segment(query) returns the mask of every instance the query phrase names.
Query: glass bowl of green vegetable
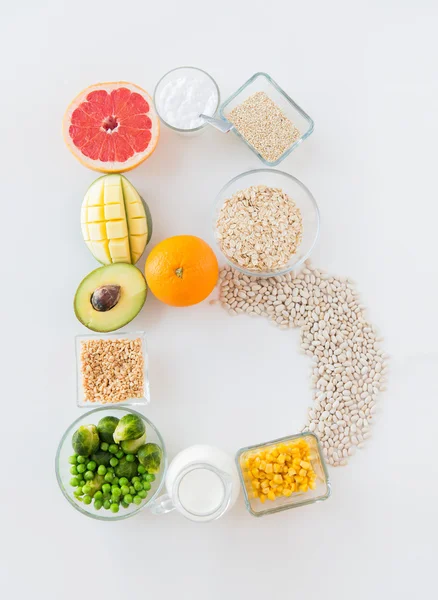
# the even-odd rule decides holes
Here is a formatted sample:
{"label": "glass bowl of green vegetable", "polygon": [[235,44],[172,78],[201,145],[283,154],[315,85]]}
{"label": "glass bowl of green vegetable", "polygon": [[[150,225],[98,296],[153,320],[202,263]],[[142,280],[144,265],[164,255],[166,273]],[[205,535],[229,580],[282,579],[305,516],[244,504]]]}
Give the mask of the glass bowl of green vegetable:
{"label": "glass bowl of green vegetable", "polygon": [[100,520],[113,521],[132,517],[151,503],[159,493],[163,485],[167,468],[167,457],[163,438],[152,422],[136,411],[121,407],[101,407],[88,412],[72,423],[62,437],[57,450],[55,462],[56,477],[61,490],[65,497],[73,507],[86,516]]}

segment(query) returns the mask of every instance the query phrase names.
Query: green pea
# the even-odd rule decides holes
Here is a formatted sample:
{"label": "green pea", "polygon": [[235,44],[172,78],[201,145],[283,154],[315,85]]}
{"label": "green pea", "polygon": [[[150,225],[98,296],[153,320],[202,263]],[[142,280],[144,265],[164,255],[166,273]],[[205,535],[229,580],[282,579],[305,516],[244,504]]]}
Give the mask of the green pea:
{"label": "green pea", "polygon": [[125,502],[123,501],[122,500],[121,505],[123,508],[128,508],[129,506],[130,505]]}
{"label": "green pea", "polygon": [[74,477],[70,479],[70,485],[73,487],[77,487],[79,485],[79,481],[77,477]]}
{"label": "green pea", "polygon": [[106,483],[102,485],[102,491],[105,495],[105,493],[109,493],[111,490],[111,485],[108,483]]}
{"label": "green pea", "polygon": [[134,487],[135,486],[130,486],[129,488],[130,494],[135,495],[136,491]]}
{"label": "green pea", "polygon": [[136,491],[144,490],[143,489],[143,484],[138,481],[137,480],[134,484],[134,487]]}
{"label": "green pea", "polygon": [[117,466],[119,462],[117,458],[116,457],[112,457],[110,460],[110,464],[112,467],[116,467]]}
{"label": "green pea", "polygon": [[77,463],[80,464],[85,464],[87,462],[87,458],[82,456],[78,456],[77,459]]}
{"label": "green pea", "polygon": [[117,485],[119,482],[119,478],[115,476],[113,479],[112,483],[115,485]]}
{"label": "green pea", "polygon": [[91,496],[87,495],[86,494],[83,498],[84,503],[88,505],[90,504],[92,500]]}
{"label": "green pea", "polygon": [[109,472],[113,474],[114,476],[114,468],[110,466],[108,467],[107,468],[107,472]]}
{"label": "green pea", "polygon": [[138,468],[138,473],[143,475],[144,474],[146,473],[146,469],[142,466],[144,465],[139,465]]}
{"label": "green pea", "polygon": [[91,471],[94,471],[96,469],[97,465],[95,461],[91,461],[87,463],[87,469]]}
{"label": "green pea", "polygon": [[119,511],[119,505],[115,503],[112,503],[110,506],[110,510],[114,513],[120,512]]}
{"label": "green pea", "polygon": [[80,473],[84,473],[86,470],[86,465],[84,464],[79,464],[77,467],[77,472]]}
{"label": "green pea", "polygon": [[127,462],[134,462],[135,458],[136,457],[132,454],[127,454],[126,457],[125,456]]}
{"label": "green pea", "polygon": [[125,503],[129,505],[133,500],[133,496],[130,494],[126,494],[123,499]]}
{"label": "green pea", "polygon": [[123,458],[124,454],[123,450],[119,450],[116,454],[117,455],[115,455],[117,459],[119,459]]}
{"label": "green pea", "polygon": [[114,494],[115,491],[117,494],[117,491],[120,492],[120,487],[117,485],[113,485],[111,486],[111,490]]}
{"label": "green pea", "polygon": [[109,500],[105,500],[103,504],[104,509],[108,510],[109,509],[111,504]]}
{"label": "green pea", "polygon": [[142,500],[142,499],[139,495],[135,495],[133,499],[133,502],[137,505],[141,504]]}
{"label": "green pea", "polygon": [[137,495],[141,497],[143,499],[145,499],[147,496],[147,491],[143,490],[139,490],[141,491],[138,491]]}
{"label": "green pea", "polygon": [[156,480],[156,476],[153,474],[148,474],[148,481],[153,482]]}
{"label": "green pea", "polygon": [[143,482],[142,486],[143,490],[149,491],[151,488],[151,483],[148,481],[144,481],[146,482]]}
{"label": "green pea", "polygon": [[103,500],[109,500],[111,497],[111,493],[104,493],[103,496]]}
{"label": "green pea", "polygon": [[107,471],[105,465],[99,465],[99,466],[97,471],[99,475],[105,475]]}
{"label": "green pea", "polygon": [[77,475],[78,473],[78,468],[76,466],[72,466],[70,469],[70,473],[73,475]]}
{"label": "green pea", "polygon": [[87,484],[82,487],[83,494],[89,495],[91,493],[91,489],[92,489],[90,485],[88,484]]}
{"label": "green pea", "polygon": [[84,474],[84,478],[86,481],[90,481],[94,478],[94,474],[93,471],[86,471]]}
{"label": "green pea", "polygon": [[78,487],[74,492],[74,496],[79,497],[83,495],[82,488],[83,487]]}
{"label": "green pea", "polygon": [[95,492],[94,496],[94,500],[102,500],[103,496],[103,495],[102,491],[99,490]]}
{"label": "green pea", "polygon": [[129,484],[129,482],[127,478],[125,477],[121,477],[119,480],[119,485],[121,486],[125,486]]}
{"label": "green pea", "polygon": [[122,485],[120,489],[123,496],[129,494],[129,487],[126,485]]}
{"label": "green pea", "polygon": [[131,482],[134,486],[135,483],[140,481],[140,478],[136,476],[134,476],[131,480]]}
{"label": "green pea", "polygon": [[77,462],[77,454],[73,454],[75,455],[70,456],[68,460],[70,464],[75,465]]}
{"label": "green pea", "polygon": [[100,500],[95,500],[94,503],[94,507],[96,510],[100,510],[102,508],[103,504],[104,503]]}
{"label": "green pea", "polygon": [[103,451],[108,451],[109,445],[108,443],[104,442],[103,441],[100,445],[100,449]]}
{"label": "green pea", "polygon": [[113,474],[109,472],[107,472],[104,477],[105,481],[110,482],[112,482],[114,478]]}
{"label": "green pea", "polygon": [[114,444],[111,444],[108,449],[109,452],[113,454],[116,454],[119,450],[119,449],[118,445]]}

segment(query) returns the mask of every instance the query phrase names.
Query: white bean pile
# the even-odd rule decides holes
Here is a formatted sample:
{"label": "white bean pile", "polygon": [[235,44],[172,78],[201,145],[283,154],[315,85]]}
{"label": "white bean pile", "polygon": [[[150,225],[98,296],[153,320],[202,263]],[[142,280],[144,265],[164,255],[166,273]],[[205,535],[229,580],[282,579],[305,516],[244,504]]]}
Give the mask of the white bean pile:
{"label": "white bean pile", "polygon": [[227,265],[220,272],[220,302],[232,315],[243,313],[268,317],[282,328],[300,326],[302,351],[313,359],[311,382],[313,393],[313,406],[309,408],[307,424],[305,428],[315,432],[320,439],[326,459],[331,466],[346,465],[348,460],[370,435],[370,427],[374,418],[378,393],[383,390],[387,371],[386,355],[379,346],[381,339],[377,337],[374,328],[365,318],[365,307],[359,303],[358,294],[352,281],[344,277],[335,277],[311,266],[307,260],[306,265],[299,273],[289,273],[283,276],[267,278],[249,277]]}

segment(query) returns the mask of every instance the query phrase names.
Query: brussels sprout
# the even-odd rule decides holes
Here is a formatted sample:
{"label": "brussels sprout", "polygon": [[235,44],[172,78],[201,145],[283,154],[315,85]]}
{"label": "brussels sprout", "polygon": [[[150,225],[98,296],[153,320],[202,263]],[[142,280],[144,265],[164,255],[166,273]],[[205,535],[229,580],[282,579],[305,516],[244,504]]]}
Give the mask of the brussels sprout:
{"label": "brussels sprout", "polygon": [[119,419],[113,416],[105,416],[98,422],[97,429],[100,439],[104,442],[111,444],[114,442],[113,435],[116,428],[119,422]]}
{"label": "brussels sprout", "polygon": [[124,453],[127,454],[135,454],[140,446],[144,445],[146,440],[146,431],[142,436],[137,439],[133,440],[129,440],[123,441],[121,443],[121,447]]}
{"label": "brussels sprout", "polygon": [[111,453],[105,451],[99,450],[99,451],[93,454],[91,458],[94,461],[100,466],[100,465],[104,465],[106,467],[110,465],[110,461],[113,456]]}
{"label": "brussels sprout", "polygon": [[104,482],[104,477],[98,474],[92,479],[93,480],[87,482],[90,489],[89,496],[93,497],[95,493],[101,489]]}
{"label": "brussels sprout", "polygon": [[99,438],[96,426],[94,425],[87,425],[79,427],[72,437],[72,445],[75,453],[81,456],[88,456],[96,452],[99,446]]}
{"label": "brussels sprout", "polygon": [[154,474],[158,472],[160,467],[162,456],[162,450],[157,444],[153,443],[147,443],[139,448],[137,453],[137,457],[141,465],[150,473]]}
{"label": "brussels sprout", "polygon": [[134,440],[140,438],[145,432],[145,426],[143,420],[138,416],[134,414],[130,413],[122,417],[119,422],[114,432],[113,437],[114,441],[117,443],[128,440]]}
{"label": "brussels sprout", "polygon": [[131,462],[127,461],[126,458],[122,458],[119,463],[115,468],[116,476],[120,478],[124,477],[130,480],[137,475],[138,463],[137,461]]}

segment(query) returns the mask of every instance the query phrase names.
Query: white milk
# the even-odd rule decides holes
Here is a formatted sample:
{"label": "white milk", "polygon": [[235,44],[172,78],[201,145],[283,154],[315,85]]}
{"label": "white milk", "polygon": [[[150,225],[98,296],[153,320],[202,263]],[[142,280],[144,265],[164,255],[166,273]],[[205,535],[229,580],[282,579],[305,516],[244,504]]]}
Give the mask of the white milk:
{"label": "white milk", "polygon": [[225,489],[221,479],[213,472],[204,468],[199,468],[190,472],[184,476],[179,484],[178,494],[180,502],[184,509],[193,514],[202,515],[208,515],[219,509],[224,500],[225,494]]}

